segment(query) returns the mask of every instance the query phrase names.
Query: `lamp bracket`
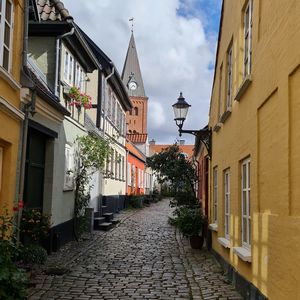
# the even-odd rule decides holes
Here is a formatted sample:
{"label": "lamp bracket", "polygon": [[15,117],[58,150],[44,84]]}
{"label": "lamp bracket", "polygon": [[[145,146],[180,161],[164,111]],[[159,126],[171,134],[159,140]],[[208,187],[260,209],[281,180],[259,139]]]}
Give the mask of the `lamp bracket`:
{"label": "lamp bracket", "polygon": [[183,133],[191,134],[195,136],[203,143],[206,148],[208,152],[209,157],[211,157],[211,131],[210,129],[192,130],[184,130],[181,128],[179,128],[179,136],[182,136],[182,132]]}

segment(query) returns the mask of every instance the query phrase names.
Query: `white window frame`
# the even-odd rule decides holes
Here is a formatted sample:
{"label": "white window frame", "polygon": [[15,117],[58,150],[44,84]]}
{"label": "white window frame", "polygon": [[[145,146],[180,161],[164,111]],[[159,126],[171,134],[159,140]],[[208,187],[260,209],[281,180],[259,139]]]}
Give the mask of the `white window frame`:
{"label": "white window frame", "polygon": [[[64,190],[66,191],[75,189],[74,188],[74,172],[75,168],[74,155],[74,150],[72,146],[68,144],[66,144],[65,147],[65,165],[64,184]],[[70,172],[72,173],[67,173]]]}
{"label": "white window frame", "polygon": [[251,247],[251,225],[250,204],[250,190],[251,192],[250,183],[250,158],[246,158],[248,159],[243,160],[241,166],[241,193],[242,215],[242,246],[248,249],[252,248]]}
{"label": "white window frame", "polygon": [[69,50],[65,49],[64,58],[64,81],[71,86],[75,85],[74,84],[74,65],[75,61],[74,57],[70,52]]}
{"label": "white window frame", "polygon": [[128,179],[127,177],[128,185],[129,186],[131,186],[131,163],[128,162],[127,167],[128,168],[127,171],[127,175]]}
{"label": "white window frame", "polygon": [[2,147],[0,147],[0,190],[1,192],[2,184],[2,180],[3,168],[3,164],[4,148]]}
{"label": "white window frame", "polygon": [[218,167],[214,167],[213,172],[213,223],[217,224],[218,220]]}
{"label": "white window frame", "polygon": [[[13,42],[14,17],[14,8],[13,1],[9,0],[2,0],[2,4],[0,8],[0,61],[0,66],[4,68],[7,72],[11,73],[12,62]],[[11,4],[11,17],[10,24],[6,19],[6,6],[8,2]],[[5,28],[7,25],[10,31],[9,38],[9,45],[4,44],[5,32]],[[4,47],[8,52],[8,64],[7,69],[4,65]]]}
{"label": "white window frame", "polygon": [[223,71],[223,64],[221,64],[219,71],[220,75],[219,73],[219,99],[218,106],[219,104],[218,109],[218,121],[220,120],[222,113],[222,85],[223,73],[222,75]]}
{"label": "white window frame", "polygon": [[77,62],[75,62],[75,79],[74,84],[78,89],[79,87],[80,91],[85,92],[85,77],[86,75],[83,69],[79,63]]}
{"label": "white window frame", "polygon": [[231,45],[227,53],[227,86],[226,105],[226,110],[230,109],[232,104],[232,92],[233,70],[233,60],[232,62],[233,56],[233,47],[231,42]]}
{"label": "white window frame", "polygon": [[251,68],[252,48],[252,13],[253,9],[252,4],[252,0],[249,0],[245,8],[244,13],[244,46],[243,73],[243,78],[247,77],[251,72]]}
{"label": "white window frame", "polygon": [[230,200],[231,196],[230,187],[230,170],[229,168],[224,171],[224,235],[227,240],[230,240]]}

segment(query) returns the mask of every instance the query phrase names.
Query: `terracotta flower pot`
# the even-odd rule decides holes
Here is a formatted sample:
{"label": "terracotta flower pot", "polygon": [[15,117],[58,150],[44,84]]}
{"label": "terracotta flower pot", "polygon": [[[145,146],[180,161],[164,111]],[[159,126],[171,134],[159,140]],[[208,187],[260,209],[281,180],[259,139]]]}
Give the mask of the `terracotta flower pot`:
{"label": "terracotta flower pot", "polygon": [[202,236],[191,236],[190,239],[190,244],[192,249],[202,249],[204,241],[204,237]]}

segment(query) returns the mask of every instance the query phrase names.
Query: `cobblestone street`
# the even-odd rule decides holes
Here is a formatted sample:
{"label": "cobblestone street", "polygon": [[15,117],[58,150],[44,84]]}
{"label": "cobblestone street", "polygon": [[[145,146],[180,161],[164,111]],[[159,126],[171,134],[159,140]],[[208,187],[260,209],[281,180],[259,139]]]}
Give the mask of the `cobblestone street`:
{"label": "cobblestone street", "polygon": [[210,253],[205,250],[192,250],[185,239],[181,238],[167,222],[168,216],[171,212],[168,200],[164,200],[136,212],[129,211],[121,213],[121,222],[112,230],[108,232],[95,232],[91,238],[79,243],[72,243],[63,250],[49,257],[46,268],[56,265],[67,268],[68,272],[62,275],[47,275],[43,273],[38,274],[32,281],[33,286],[29,291],[29,299],[165,299],[242,299],[232,286],[226,283],[219,267]]}

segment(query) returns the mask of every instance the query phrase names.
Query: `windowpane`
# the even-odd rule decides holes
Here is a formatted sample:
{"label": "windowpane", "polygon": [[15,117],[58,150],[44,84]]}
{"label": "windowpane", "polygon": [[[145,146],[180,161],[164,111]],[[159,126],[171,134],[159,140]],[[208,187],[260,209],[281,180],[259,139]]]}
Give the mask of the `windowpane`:
{"label": "windowpane", "polygon": [[12,4],[8,1],[6,1],[6,12],[5,16],[8,23],[11,24],[11,12]]}
{"label": "windowpane", "polygon": [[10,48],[10,28],[7,23],[6,25],[5,23],[5,27],[4,40],[4,44],[8,47],[6,48]]}
{"label": "windowpane", "polygon": [[0,14],[1,16],[2,6],[2,0],[0,0]]}
{"label": "windowpane", "polygon": [[247,243],[247,219],[245,218],[243,218],[243,235],[242,239],[243,237],[243,242],[246,243]]}
{"label": "windowpane", "polygon": [[64,60],[65,58],[64,71],[64,79],[67,80],[68,80],[68,74],[69,66],[68,68],[69,62],[69,56],[68,52],[65,52],[65,56]]}
{"label": "windowpane", "polygon": [[243,179],[243,183],[242,188],[245,189],[246,187],[246,177],[247,179],[246,174],[246,164],[243,164],[243,169],[242,173],[243,171],[242,175]]}
{"label": "windowpane", "polygon": [[8,72],[9,66],[9,52],[4,46],[3,49],[3,68],[7,70]]}

